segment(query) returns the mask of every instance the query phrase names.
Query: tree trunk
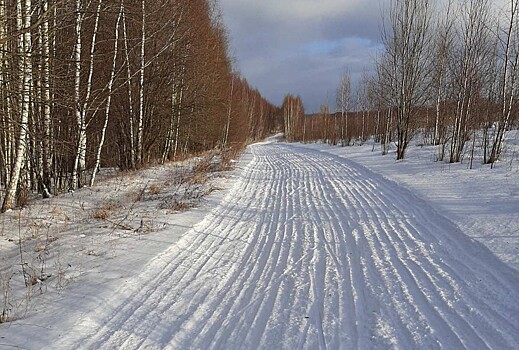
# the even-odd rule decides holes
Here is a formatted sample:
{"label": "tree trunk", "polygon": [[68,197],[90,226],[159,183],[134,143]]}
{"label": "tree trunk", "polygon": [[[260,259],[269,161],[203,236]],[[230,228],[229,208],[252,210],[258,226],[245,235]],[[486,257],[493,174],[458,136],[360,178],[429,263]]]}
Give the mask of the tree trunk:
{"label": "tree trunk", "polygon": [[[497,123],[497,128],[493,142],[488,163],[495,163],[501,155],[504,135],[509,126],[513,106],[516,95],[517,86],[516,81],[518,72],[519,58],[519,53],[516,47],[518,43],[514,33],[516,29],[516,16],[519,2],[515,0],[510,0],[511,7],[510,20],[508,29],[506,36],[505,52],[502,83],[502,90],[501,95],[502,109],[499,121]],[[515,48],[514,57],[511,57],[513,48]]]}
{"label": "tree trunk", "polygon": [[231,82],[229,98],[228,107],[227,120],[225,128],[225,132],[224,136],[223,145],[226,147],[228,143],[229,133],[231,120],[232,110],[232,102],[234,91],[234,83],[235,77],[231,75]]}
{"label": "tree trunk", "polygon": [[47,197],[50,195],[51,187],[51,165],[52,161],[51,140],[51,104],[50,81],[50,55],[49,42],[50,38],[49,33],[49,21],[47,13],[49,9],[48,4],[49,0],[43,0],[42,5],[42,12],[45,17],[42,26],[42,79],[43,115],[43,130],[42,153],[42,178],[41,180],[44,187],[42,196]]}
{"label": "tree trunk", "polygon": [[71,180],[70,189],[74,190],[82,185],[82,175],[85,168],[86,144],[86,123],[81,105],[81,62],[82,40],[81,36],[83,19],[81,0],[76,0],[75,29],[75,33],[76,39],[74,47],[74,58],[75,62],[74,81],[74,101],[75,115],[78,132],[76,154],[72,176]]}
{"label": "tree trunk", "polygon": [[142,19],[141,36],[140,68],[140,74],[139,97],[139,114],[137,124],[137,158],[136,162],[138,166],[142,165],[143,151],[144,114],[144,90],[145,68],[145,52],[146,30],[146,23],[145,0],[141,0]]}
{"label": "tree trunk", "polygon": [[107,128],[109,120],[110,111],[112,96],[112,92],[116,74],[117,62],[118,51],[119,31],[119,27],[123,11],[123,3],[121,2],[120,10],[117,19],[115,28],[114,51],[111,71],[109,81],[107,88],[108,92],[107,100],[105,110],[105,117],[100,139],[96,155],[94,168],[92,174],[90,182],[90,186],[92,187],[95,181],[96,175],[100,167],[101,157],[101,152],[104,144],[106,133]]}
{"label": "tree trunk", "polygon": [[126,20],[126,9],[124,5],[124,1],[121,1],[121,5],[123,8],[123,34],[124,48],[126,64],[126,80],[128,99],[128,116],[129,126],[130,158],[130,167],[135,170],[136,162],[135,140],[134,131],[134,115],[133,104],[132,81],[132,75],[131,71],[129,51],[128,44],[127,29]]}
{"label": "tree trunk", "polygon": [[30,109],[30,102],[32,82],[32,67],[31,54],[32,46],[31,33],[29,29],[31,25],[31,0],[25,0],[23,4],[21,0],[17,0],[17,28],[20,33],[18,40],[18,49],[21,60],[21,72],[22,76],[21,89],[21,118],[19,128],[14,165],[11,172],[2,207],[2,212],[13,208],[16,203],[16,195],[20,179],[22,166],[26,158],[26,141]]}
{"label": "tree trunk", "polygon": [[184,72],[184,68],[182,65],[182,77],[179,94],[178,102],[177,119],[175,129],[175,140],[174,147],[173,158],[176,159],[178,151],[179,145],[180,131],[181,121],[182,111],[181,111],[183,100],[184,80],[183,76]]}

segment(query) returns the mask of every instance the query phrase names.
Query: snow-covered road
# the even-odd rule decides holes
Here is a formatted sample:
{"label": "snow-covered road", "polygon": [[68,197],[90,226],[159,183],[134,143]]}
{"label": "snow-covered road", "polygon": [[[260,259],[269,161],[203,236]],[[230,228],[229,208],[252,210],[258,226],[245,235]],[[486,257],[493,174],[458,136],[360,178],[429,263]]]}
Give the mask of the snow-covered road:
{"label": "snow-covered road", "polygon": [[430,205],[403,188],[350,161],[301,146],[278,143],[265,143],[251,146],[239,178],[220,205],[175,244],[153,259],[144,270],[123,285],[118,292],[99,309],[84,314],[73,329],[67,330],[57,342],[62,348],[114,349],[388,349],[519,349],[519,274],[496,258],[483,245],[468,238],[449,220],[435,212]]}

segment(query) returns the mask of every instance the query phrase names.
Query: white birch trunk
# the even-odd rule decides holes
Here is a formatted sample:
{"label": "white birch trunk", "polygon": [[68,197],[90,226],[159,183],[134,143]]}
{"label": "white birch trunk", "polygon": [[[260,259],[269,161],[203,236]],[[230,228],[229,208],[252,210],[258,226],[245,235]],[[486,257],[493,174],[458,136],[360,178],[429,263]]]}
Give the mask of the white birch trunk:
{"label": "white birch trunk", "polygon": [[140,63],[140,75],[139,98],[139,114],[137,124],[137,165],[141,166],[143,154],[143,137],[144,107],[144,89],[145,67],[145,51],[146,29],[146,23],[145,0],[141,0],[142,16],[142,23]]}
{"label": "white birch trunk", "polygon": [[168,159],[168,157],[170,153],[173,141],[173,133],[175,116],[176,94],[176,87],[173,83],[171,95],[171,99],[170,120],[166,138],[164,145],[164,148],[162,158],[162,163],[164,164]]}
{"label": "white birch trunk", "polygon": [[32,67],[31,52],[32,48],[31,33],[29,29],[31,24],[31,0],[25,0],[23,4],[21,0],[17,0],[17,21],[16,19],[17,28],[20,33],[19,38],[18,48],[21,59],[21,72],[22,76],[21,89],[21,113],[20,128],[17,141],[15,161],[11,172],[2,207],[2,212],[13,208],[16,201],[16,194],[20,180],[22,166],[26,159],[27,133],[28,124],[30,109],[30,98],[32,82]]}
{"label": "white birch trunk", "polygon": [[173,158],[176,159],[178,151],[180,134],[181,118],[182,115],[181,110],[183,101],[184,79],[184,67],[183,65],[181,71],[182,77],[180,87],[178,105],[179,103],[177,114],[176,128],[175,135],[175,140]]}
{"label": "white birch trunk", "polygon": [[[495,133],[490,157],[488,162],[493,164],[498,160],[501,155],[504,135],[508,127],[514,102],[516,98],[516,91],[517,87],[516,82],[519,59],[519,53],[516,48],[517,44],[516,25],[516,17],[519,2],[515,0],[510,0],[510,17],[508,29],[506,33],[506,40],[501,95],[502,109],[500,119],[497,124],[497,130]],[[515,48],[514,57],[511,57],[513,48]]]}
{"label": "white birch trunk", "polygon": [[0,181],[6,183],[10,173],[10,164],[11,162],[9,150],[11,146],[10,144],[11,140],[9,130],[9,121],[12,120],[11,115],[10,100],[8,92],[9,90],[9,79],[7,73],[9,69],[10,62],[7,60],[6,49],[7,44],[3,39],[6,35],[7,31],[6,25],[7,25],[5,5],[5,0],[0,0],[0,38],[2,38],[0,45],[0,63],[1,67],[0,76],[0,89],[2,89],[2,98],[4,98],[6,105],[4,108],[0,117],[0,129],[2,133],[1,155],[5,167],[0,174]]}
{"label": "white birch trunk", "polygon": [[231,120],[232,110],[232,101],[234,90],[234,76],[231,76],[231,83],[229,99],[228,109],[226,125],[223,146],[227,146],[229,134]]}
{"label": "white birch trunk", "polygon": [[133,105],[132,82],[132,77],[129,54],[127,33],[126,18],[126,12],[124,5],[124,1],[121,1],[121,6],[123,6],[123,31],[124,51],[125,53],[127,81],[126,80],[128,97],[129,130],[130,152],[130,165],[132,169],[134,169],[136,160],[134,128],[134,116]]}
{"label": "white birch trunk", "polygon": [[121,1],[121,5],[116,24],[115,29],[114,52],[110,77],[107,89],[108,89],[108,95],[105,110],[105,118],[97,151],[95,160],[95,164],[91,178],[90,182],[90,186],[93,186],[95,181],[96,175],[100,167],[101,156],[101,152],[104,144],[106,133],[107,126],[108,126],[112,94],[113,86],[115,79],[117,64],[118,49],[119,33],[119,27],[122,15],[123,9],[123,4]]}
{"label": "white birch trunk", "polygon": [[[84,185],[84,172],[86,168],[87,131],[87,113],[92,91],[92,83],[94,68],[95,53],[99,23],[100,12],[102,3],[102,0],[99,0],[96,13],[94,28],[92,36],[92,42],[90,50],[90,58],[88,75],[86,85],[86,94],[84,98],[82,107],[80,107],[77,121],[78,133],[78,145],[76,157],[75,168],[76,181],[73,182],[73,188],[80,187]],[[84,17],[82,14],[79,23],[79,29],[76,25],[76,34],[81,39],[82,24]],[[81,44],[76,52],[76,57],[80,60],[75,63],[78,64],[80,74]],[[78,84],[77,88],[79,93],[80,85],[80,77],[77,82]]]}
{"label": "white birch trunk", "polygon": [[50,143],[51,133],[51,105],[50,82],[50,64],[49,33],[48,4],[49,0],[43,0],[42,8],[43,12],[46,17],[43,22],[42,27],[42,52],[43,56],[42,63],[42,85],[43,107],[43,135],[42,163],[43,173],[42,180],[44,188],[44,197],[48,197],[51,184],[51,165],[52,161],[51,156],[52,155]]}
{"label": "white birch trunk", "polygon": [[81,0],[76,0],[75,29],[76,40],[74,46],[74,59],[75,63],[74,80],[74,112],[78,129],[78,142],[74,166],[71,179],[70,189],[76,189],[78,185],[78,173],[82,171],[82,165],[84,165],[84,159],[81,158],[83,145],[86,144],[86,134],[84,138],[82,134],[86,133],[80,102],[81,74],[81,55],[82,43],[81,36],[83,16],[81,12]]}

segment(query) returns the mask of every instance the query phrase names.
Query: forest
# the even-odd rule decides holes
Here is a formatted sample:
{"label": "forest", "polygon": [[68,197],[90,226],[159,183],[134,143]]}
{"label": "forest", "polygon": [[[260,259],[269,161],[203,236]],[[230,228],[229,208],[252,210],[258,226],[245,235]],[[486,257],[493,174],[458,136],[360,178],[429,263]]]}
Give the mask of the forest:
{"label": "forest", "polygon": [[449,0],[441,2],[426,0],[394,0],[383,14],[381,29],[382,49],[374,59],[374,71],[364,73],[355,85],[347,67],[336,90],[335,104],[324,103],[317,114],[305,116],[303,102],[299,96],[286,95],[282,108],[285,128],[288,139],[309,142],[318,140],[341,146],[363,143],[371,137],[380,144],[382,153],[387,155],[390,144],[395,146],[397,159],[404,159],[411,140],[418,134],[423,136],[422,144],[438,145],[437,160],[457,163],[467,157],[472,165],[475,148],[482,154],[482,162],[493,165],[502,156],[505,133],[509,130],[518,128],[519,68],[519,2],[515,0],[506,1],[506,8],[498,8],[491,0]]}
{"label": "forest", "polygon": [[262,138],[275,128],[276,109],[242,78],[233,65],[229,52],[227,31],[217,2],[202,0],[0,0],[0,176],[3,195],[1,211],[6,211],[18,205],[31,193],[39,193],[45,197],[64,191],[69,191],[88,185],[93,186],[100,167],[116,167],[123,170],[174,160],[215,148],[238,148],[251,141]]}

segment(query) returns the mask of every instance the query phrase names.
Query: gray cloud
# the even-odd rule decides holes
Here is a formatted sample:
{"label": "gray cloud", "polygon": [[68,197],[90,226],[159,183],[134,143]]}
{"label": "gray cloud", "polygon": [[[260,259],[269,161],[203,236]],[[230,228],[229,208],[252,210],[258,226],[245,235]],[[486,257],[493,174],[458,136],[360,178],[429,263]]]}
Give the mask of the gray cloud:
{"label": "gray cloud", "polygon": [[236,57],[238,68],[252,85],[258,87],[264,96],[274,103],[279,105],[286,93],[300,94],[308,111],[316,111],[328,96],[331,104],[334,100],[334,92],[344,68],[348,67],[354,79],[362,74],[362,70],[371,70],[373,57],[380,46],[379,24],[381,15],[380,2],[385,0],[268,0],[256,1],[234,0],[221,0],[225,23],[229,29],[231,37],[231,46]]}
{"label": "gray cloud", "polygon": [[[317,111],[322,103],[328,98],[333,108],[334,94],[344,68],[348,68],[354,83],[360,79],[364,71],[371,71],[373,67],[374,57],[381,48],[380,37],[381,19],[391,0],[220,0],[224,15],[224,20],[230,31],[231,42],[237,61],[237,66],[244,77],[274,104],[280,105],[285,94],[289,93],[301,95],[308,112]],[[495,15],[503,21],[507,18],[509,0],[493,0],[489,2],[495,11]],[[444,7],[446,0],[430,0],[430,4],[438,10]],[[458,0],[456,4],[463,4],[465,0]]]}

